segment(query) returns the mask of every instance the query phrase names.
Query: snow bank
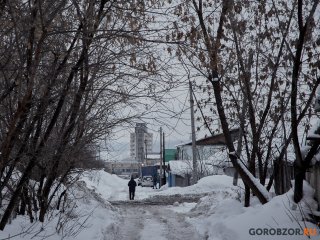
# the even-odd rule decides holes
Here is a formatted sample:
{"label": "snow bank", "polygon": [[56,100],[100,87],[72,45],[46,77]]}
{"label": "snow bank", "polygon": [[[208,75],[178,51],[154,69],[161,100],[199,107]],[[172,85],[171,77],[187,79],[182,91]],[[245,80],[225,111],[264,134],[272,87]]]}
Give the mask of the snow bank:
{"label": "snow bank", "polygon": [[[140,200],[155,197],[160,195],[163,196],[167,196],[180,194],[182,195],[191,194],[206,194],[218,191],[222,191],[237,192],[239,188],[232,185],[232,177],[224,175],[214,175],[205,177],[199,180],[197,184],[191,186],[185,187],[174,187],[168,188],[167,185],[164,186],[160,189],[153,189],[150,187],[140,187],[140,186],[136,188],[136,195],[135,199]],[[128,180],[122,179],[115,175],[108,173],[104,171],[95,171],[84,175],[81,179],[86,183],[88,187],[94,190],[103,198],[109,201],[119,201],[128,200],[128,185],[127,187]]]}
{"label": "snow bank", "polygon": [[168,188],[158,193],[157,194],[157,195],[161,195],[186,194],[203,194],[210,193],[212,192],[221,190],[226,191],[235,191],[239,188],[232,185],[232,177],[231,177],[224,175],[214,175],[212,176],[208,176],[203,178],[199,180],[197,184],[186,187],[174,187]]}
{"label": "snow bank", "polygon": [[[92,171],[85,174],[81,179],[86,183],[89,188],[95,190],[99,194],[100,194],[102,198],[106,199],[108,201],[117,201],[121,200],[121,201],[129,199],[128,186],[129,181],[121,178],[114,174],[111,174],[102,170],[98,171]],[[157,191],[149,187],[142,187],[138,186],[136,189],[135,199],[138,200],[145,199],[157,192]]]}
{"label": "snow bank", "polygon": [[[145,199],[161,195],[170,196],[179,194],[187,196],[193,194],[205,194],[198,203],[177,203],[170,206],[163,206],[178,215],[186,217],[187,221],[206,239],[215,240],[267,240],[271,239],[292,240],[307,239],[302,235],[282,235],[278,236],[257,234],[261,231],[273,229],[289,229],[303,231],[303,227],[315,228],[316,226],[308,222],[304,222],[303,218],[308,217],[308,212],[316,210],[317,205],[313,198],[314,191],[308,184],[304,183],[304,198],[298,206],[293,202],[293,194],[292,190],[286,194],[275,197],[262,206],[256,198],[252,198],[252,206],[247,208],[243,207],[240,194],[240,188],[232,186],[232,178],[224,175],[215,175],[200,179],[194,186],[169,188],[165,186],[160,189],[136,187],[137,199]],[[120,226],[121,212],[105,200],[128,200],[127,185],[128,181],[103,171],[93,171],[84,175],[68,195],[73,201],[69,203],[66,213],[55,211],[44,225],[38,223],[31,225],[26,217],[20,216],[9,225],[0,234],[0,239],[44,239],[54,240],[61,239],[95,240],[108,238],[116,240],[117,236],[109,236],[116,233]],[[150,221],[141,231],[141,236],[145,237],[154,236],[154,230],[159,223]],[[320,239],[318,235],[309,239]],[[163,230],[159,228],[159,233]]]}
{"label": "snow bank", "polygon": [[129,180],[126,180],[119,177],[117,175],[108,173],[102,170],[94,170],[96,171],[85,172],[81,179],[82,180],[86,183],[89,188],[93,189],[105,199],[111,201],[111,200],[128,199],[127,194],[128,196],[128,188],[127,184]]}
{"label": "snow bank", "polygon": [[[244,208],[242,204],[231,195],[213,195],[202,198],[192,211],[196,217],[191,217],[189,220],[191,224],[196,226],[197,230],[203,235],[208,237],[208,239],[239,240],[262,240],[267,239],[296,240],[307,239],[303,234],[304,227],[315,228],[316,226],[308,222],[301,220],[312,210],[316,210],[316,204],[312,197],[313,195],[313,189],[305,183],[304,190],[304,198],[297,208],[293,201],[293,194],[292,190],[285,194],[280,196],[274,197],[271,201],[264,205],[258,204],[248,208]],[[269,235],[275,232],[269,229],[282,229],[282,235]],[[287,234],[290,228],[290,233],[298,231],[299,234]],[[264,230],[268,235],[259,233]],[[204,213],[200,217],[195,213]],[[287,231],[286,236],[284,231]]]}
{"label": "snow bank", "polygon": [[84,181],[78,181],[69,192],[68,195],[69,200],[65,209],[65,213],[55,210],[47,217],[44,224],[37,221],[33,224],[30,224],[29,218],[25,216],[19,216],[6,226],[5,230],[0,233],[0,239],[13,239],[17,240],[36,239],[34,240],[41,239],[56,240],[60,239],[69,240],[73,239],[82,240],[97,240],[104,239],[107,232],[119,223],[120,219],[119,211],[93,191],[88,189]]}

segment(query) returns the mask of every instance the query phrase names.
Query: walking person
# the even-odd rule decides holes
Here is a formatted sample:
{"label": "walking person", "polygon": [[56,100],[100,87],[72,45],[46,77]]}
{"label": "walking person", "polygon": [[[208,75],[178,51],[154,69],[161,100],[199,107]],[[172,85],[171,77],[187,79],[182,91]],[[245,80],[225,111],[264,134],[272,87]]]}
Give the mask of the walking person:
{"label": "walking person", "polygon": [[157,178],[158,180],[157,174],[154,174],[153,179],[153,189],[157,189]]}
{"label": "walking person", "polygon": [[135,193],[135,189],[137,185],[137,184],[134,179],[132,175],[131,178],[129,182],[128,181],[129,193],[129,198],[130,200],[134,200]]}

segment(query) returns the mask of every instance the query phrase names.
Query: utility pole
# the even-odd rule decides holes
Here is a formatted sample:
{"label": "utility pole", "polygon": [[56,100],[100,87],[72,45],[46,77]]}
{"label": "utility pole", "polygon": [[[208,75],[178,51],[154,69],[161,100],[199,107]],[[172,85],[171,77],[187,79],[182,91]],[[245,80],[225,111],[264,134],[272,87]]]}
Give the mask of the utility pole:
{"label": "utility pole", "polygon": [[162,140],[163,144],[163,182],[162,182],[164,186],[166,184],[166,180],[165,167],[165,134],[163,131],[163,142]]}
{"label": "utility pole", "polygon": [[198,173],[196,155],[196,141],[195,132],[194,113],[194,103],[192,87],[191,81],[189,80],[190,101],[191,120],[192,141],[192,163],[193,169],[193,184],[196,184],[198,180]]}
{"label": "utility pole", "polygon": [[100,149],[100,144],[99,147],[99,156],[98,154],[99,158],[99,162],[101,159],[101,155],[100,154],[101,150]]}
{"label": "utility pole", "polygon": [[147,140],[145,137],[144,141],[145,145],[145,162],[147,166]]}
{"label": "utility pole", "polygon": [[160,127],[160,177],[159,175],[160,179],[160,184],[159,189],[162,185],[162,170],[163,172],[162,166],[163,152],[162,150],[163,148],[162,145],[163,147],[162,143],[163,145],[162,140],[162,127]]}

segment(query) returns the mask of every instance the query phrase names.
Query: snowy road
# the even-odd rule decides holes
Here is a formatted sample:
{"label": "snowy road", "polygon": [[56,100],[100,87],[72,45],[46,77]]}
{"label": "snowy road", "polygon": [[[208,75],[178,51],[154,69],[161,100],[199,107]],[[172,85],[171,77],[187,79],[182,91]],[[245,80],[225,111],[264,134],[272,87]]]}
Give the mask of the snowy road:
{"label": "snowy road", "polygon": [[[293,210],[293,191],[291,190],[286,194],[274,197],[269,203],[261,205],[256,198],[252,198],[252,206],[248,208],[243,207],[241,188],[233,186],[233,178],[224,175],[209,176],[199,180],[197,184],[186,187],[177,187],[157,189],[137,187],[135,201],[129,201],[127,181],[101,170],[88,175],[84,180],[77,182],[70,193],[70,206],[66,207],[67,212],[57,212],[49,218],[47,223],[35,222],[32,226],[24,215],[19,215],[6,227],[4,231],[0,231],[0,239],[24,240],[28,239],[41,240],[56,240],[60,239],[71,240],[203,240],[291,240],[314,239],[319,240],[318,226],[304,220],[307,213],[311,210],[315,213],[318,206],[313,198],[314,191],[309,185],[304,185],[304,200],[300,206]],[[292,230],[301,229],[301,234],[289,235],[281,235],[274,236],[270,233],[276,229],[287,229]],[[318,234],[309,238],[303,235],[305,230],[300,227],[305,225],[307,229],[316,229]],[[266,230],[267,234],[261,235]]]}
{"label": "snowy road", "polygon": [[188,203],[193,202],[197,202],[201,199],[200,198],[205,196],[209,194],[187,194],[183,195],[179,194],[174,194],[169,196],[163,195],[158,195],[150,197],[149,198],[131,201],[124,200],[108,201],[113,205],[121,205],[119,206],[126,205],[172,205],[177,202],[186,202]]}
{"label": "snowy road", "polygon": [[118,203],[121,214],[121,224],[110,229],[105,238],[105,240],[147,240],[153,239],[162,240],[182,240],[205,239],[185,220],[188,216],[182,212],[177,212],[173,210],[174,206],[156,205],[147,201],[144,205],[142,200],[136,203],[128,201],[128,202],[123,201]]}

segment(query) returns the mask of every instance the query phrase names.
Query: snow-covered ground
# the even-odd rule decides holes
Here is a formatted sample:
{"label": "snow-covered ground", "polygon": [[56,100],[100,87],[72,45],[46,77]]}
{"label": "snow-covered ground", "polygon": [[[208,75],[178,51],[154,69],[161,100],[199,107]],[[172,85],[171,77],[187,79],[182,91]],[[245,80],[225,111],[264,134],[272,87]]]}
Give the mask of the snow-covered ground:
{"label": "snow-covered ground", "polygon": [[[232,186],[232,178],[221,175],[210,176],[202,179],[195,185],[183,188],[178,187],[170,188],[164,187],[157,189],[137,187],[135,201],[128,201],[128,181],[102,171],[94,171],[85,174],[75,187],[69,197],[76,200],[69,206],[70,212],[61,214],[57,210],[51,217],[51,221],[43,225],[38,223],[30,225],[28,219],[20,216],[17,218],[0,233],[0,239],[42,239],[47,236],[50,240],[63,239],[74,239],[85,240],[89,239],[120,240],[147,240],[182,239],[187,240],[200,239],[221,240],[278,239],[299,240],[308,238],[303,235],[305,226],[314,230],[318,226],[301,220],[307,217],[307,213],[316,209],[316,202],[312,199],[313,189],[305,185],[305,196],[301,204],[297,206],[292,201],[292,191],[280,196],[274,197],[269,203],[262,205],[253,197],[252,206],[244,209],[242,201],[242,188]],[[150,204],[149,199],[158,201],[162,199],[162,205]],[[172,204],[167,205],[163,202],[169,199],[174,200]],[[318,228],[315,236],[311,236],[311,239],[319,239]],[[185,202],[189,197],[197,202]],[[191,198],[199,195],[199,198]]]}

